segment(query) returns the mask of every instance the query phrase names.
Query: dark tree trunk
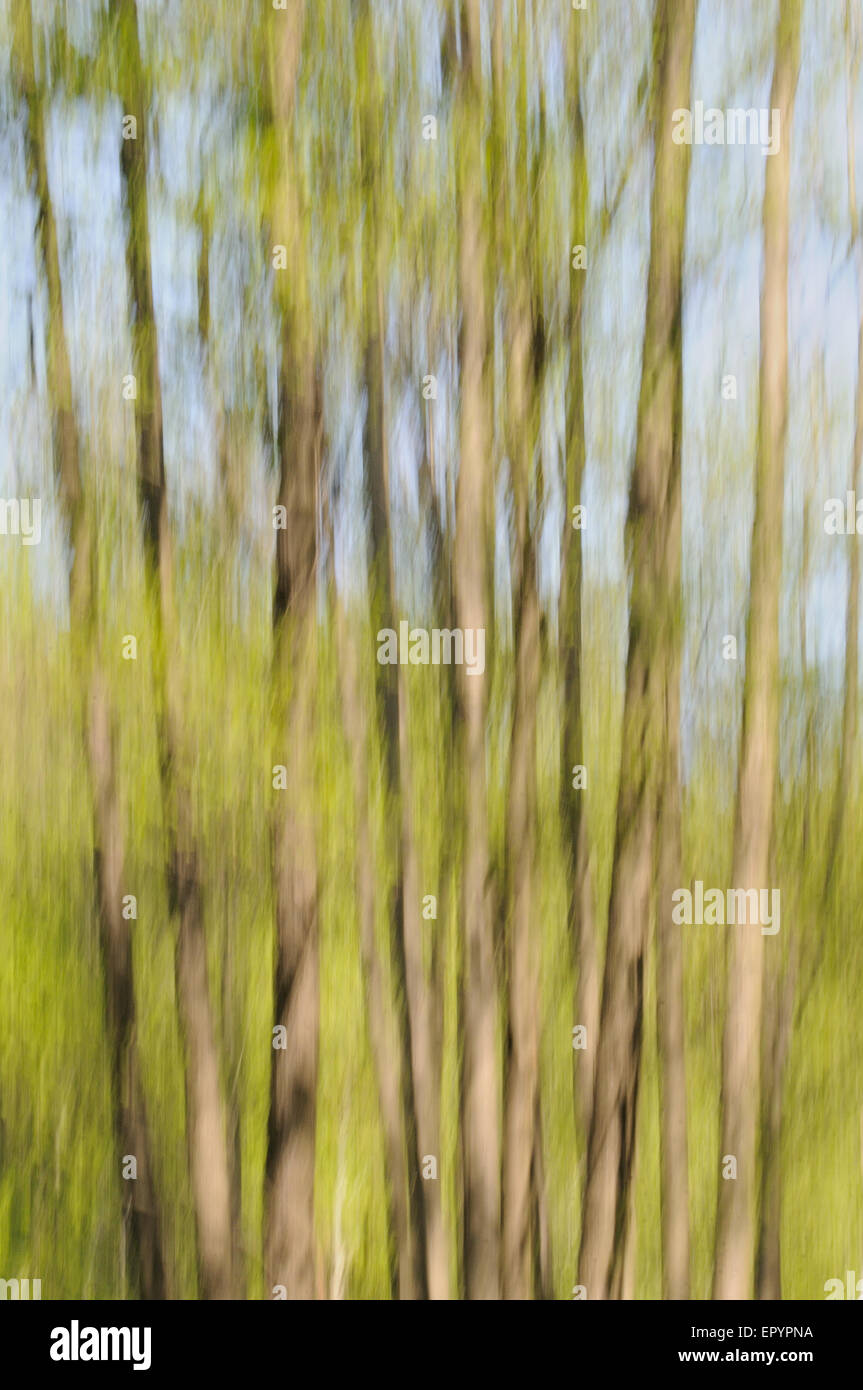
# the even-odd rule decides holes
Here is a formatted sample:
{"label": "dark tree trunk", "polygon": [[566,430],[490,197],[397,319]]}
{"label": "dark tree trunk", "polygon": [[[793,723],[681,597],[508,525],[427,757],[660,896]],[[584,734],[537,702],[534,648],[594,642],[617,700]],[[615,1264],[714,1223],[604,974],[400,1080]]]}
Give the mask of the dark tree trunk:
{"label": "dark tree trunk", "polygon": [[133,313],[133,341],[137,377],[136,444],[139,495],[143,513],[146,578],[153,623],[153,663],[169,904],[176,926],[175,974],[181,1027],[184,1042],[188,1145],[197,1230],[199,1277],[203,1298],[226,1299],[235,1294],[231,1183],[224,1098],[208,978],[199,855],[187,782],[190,758],[184,727],[182,677],[178,653],[182,650],[175,608],[172,544],[163,451],[161,389],[151,270],[147,181],[147,108],[138,29],[136,0],[118,0],[118,14],[122,51],[121,78],[124,113],[137,119],[137,136],[122,141],[122,170],[128,217],[126,254]]}
{"label": "dark tree trunk", "polygon": [[316,824],[315,746],[317,674],[318,503],[321,477],[322,407],[319,370],[311,325],[307,275],[304,269],[305,244],[293,128],[305,8],[299,3],[281,19],[271,49],[269,95],[279,160],[271,222],[274,242],[287,246],[291,271],[277,274],[277,300],[281,313],[281,346],[278,375],[278,504],[285,508],[286,528],[276,530],[273,683],[278,757],[287,767],[287,791],[278,792],[273,827],[273,854],[276,918],[275,1025],[285,1030],[286,1047],[273,1049],[265,1192],[265,1276],[268,1287],[283,1286],[289,1299],[314,1299],[318,1290],[315,1274],[314,1193],[319,1017],[319,893]]}

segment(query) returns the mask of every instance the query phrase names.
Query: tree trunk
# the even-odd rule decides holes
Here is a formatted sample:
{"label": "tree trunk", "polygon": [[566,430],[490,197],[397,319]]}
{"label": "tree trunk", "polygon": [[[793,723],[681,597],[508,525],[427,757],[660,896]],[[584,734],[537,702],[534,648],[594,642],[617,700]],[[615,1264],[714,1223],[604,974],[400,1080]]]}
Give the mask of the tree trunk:
{"label": "tree trunk", "polygon": [[298,4],[279,22],[271,53],[270,96],[280,162],[272,216],[274,241],[287,246],[290,272],[277,272],[277,296],[281,313],[277,446],[280,474],[278,504],[285,508],[286,527],[276,531],[273,686],[278,748],[284,748],[288,790],[277,799],[273,831],[276,928],[275,1025],[284,1029],[285,1048],[273,1048],[265,1194],[265,1269],[267,1286],[282,1285],[289,1299],[315,1298],[314,1184],[319,1014],[319,898],[315,811],[316,803],[314,739],[317,690],[316,584],[318,573],[317,519],[322,431],[320,384],[311,327],[297,163],[293,153],[293,118],[303,30],[303,4]]}
{"label": "tree trunk", "polygon": [[[577,974],[575,1022],[586,1029],[587,1048],[573,1052],[576,1116],[585,1138],[589,1131],[599,1024],[600,996],[599,958],[589,863],[589,846],[582,791],[572,787],[572,767],[585,764],[581,700],[582,626],[582,530],[573,526],[573,509],[579,505],[586,457],[583,364],[584,271],[572,270],[570,284],[569,339],[570,352],[566,403],[565,510],[561,556],[561,583],[558,620],[563,709],[561,736],[561,821],[566,856],[569,864],[568,928]],[[568,98],[573,114],[573,178],[572,245],[587,245],[588,181],[585,136],[580,87],[579,24],[572,22],[568,55]]]}
{"label": "tree trunk", "polygon": [[[399,1018],[406,1095],[405,1129],[410,1138],[408,1169],[412,1238],[420,1259],[408,1297],[449,1298],[449,1255],[439,1179],[421,1178],[424,1157],[430,1155],[441,1163],[440,1107],[441,1067],[436,1040],[441,1004],[437,980],[427,978],[423,963],[423,934],[428,929],[421,916],[420,869],[413,814],[413,787],[408,688],[404,667],[376,664],[377,701],[383,734],[389,827],[386,841],[396,855],[394,892],[389,914],[398,999],[406,999],[407,1015]],[[359,51],[363,64],[364,92],[361,144],[362,180],[366,196],[363,243],[366,409],[364,445],[371,520],[372,607],[380,628],[395,628],[395,575],[384,372],[384,319],[381,233],[383,221],[379,168],[381,133],[378,115],[383,96],[378,79],[370,5],[363,4]],[[413,1258],[407,1248],[403,1258]]]}
{"label": "tree trunk", "polygon": [[[489,675],[470,676],[461,665],[456,676],[461,726],[458,755],[465,782],[462,918],[465,941],[463,1021],[464,1047],[462,1090],[466,1294],[469,1299],[495,1299],[499,1294],[500,1194],[500,1109],[498,1053],[498,1009],[491,896],[485,741]],[[465,0],[462,30],[461,113],[458,184],[459,277],[462,316],[460,338],[460,460],[456,494],[456,529],[454,549],[454,592],[457,621],[461,629],[488,629],[488,564],[490,493],[488,422],[489,389],[486,290],[486,237],[479,186],[483,155],[481,94],[480,9],[478,0]]]}
{"label": "tree trunk", "polygon": [[505,896],[508,932],[508,1030],[505,1085],[503,1172],[503,1294],[507,1299],[526,1299],[531,1296],[532,1254],[531,1226],[534,1132],[539,1096],[539,943],[533,919],[537,910],[534,898],[536,847],[536,713],[540,681],[540,612],[535,541],[529,518],[529,492],[538,435],[542,367],[539,324],[531,314],[531,297],[522,284],[509,319],[510,367],[508,386],[517,553],[514,631],[515,651],[515,689],[507,809],[507,879]]}
{"label": "tree trunk", "polygon": [[122,900],[127,887],[121,809],[116,783],[116,754],[108,692],[99,651],[96,572],[97,544],[91,534],[80,469],[80,442],[74,410],[69,352],[65,329],[57,228],[48,180],[43,96],[36,84],[32,24],[31,0],[18,0],[19,69],[27,111],[26,135],[30,168],[36,189],[39,233],[50,307],[46,321],[48,374],[51,391],[52,439],[60,497],[70,545],[69,594],[71,640],[77,687],[85,692],[78,713],[87,760],[93,809],[94,858],[100,947],[104,977],[107,1029],[111,1059],[113,1108],[118,1157],[135,1156],[137,1178],[123,1183],[123,1241],[136,1292],[144,1299],[163,1299],[167,1293],[160,1220],[137,1043],[131,924],[123,915]]}
{"label": "tree trunk", "polygon": [[277,579],[274,612],[274,677],[281,738],[286,747],[287,792],[277,804],[274,828],[274,866],[276,897],[276,964],[275,1025],[285,1029],[285,1047],[273,1049],[267,1160],[265,1267],[268,1286],[283,1285],[289,1298],[314,1297],[314,1172],[319,1006],[318,881],[315,812],[314,742],[317,677],[316,573],[317,569],[316,506],[320,448],[320,404],[311,363],[296,369],[290,356],[290,327],[283,325],[284,341],[279,387],[280,505],[286,507],[287,529],[277,531]]}
{"label": "tree trunk", "polygon": [[[661,1208],[664,1299],[686,1300],[690,1297],[689,1272],[690,1257],[683,944],[680,928],[671,919],[673,892],[682,885],[680,747],[681,620],[673,627],[667,659],[664,774],[660,806],[656,909],[656,961],[657,1029],[661,1107],[660,1153]],[[679,529],[681,513],[680,470],[676,475],[676,553],[674,582],[678,585],[678,617],[680,613]],[[682,401],[678,399],[676,419],[682,418]],[[682,391],[682,370],[677,377],[678,392]]]}
{"label": "tree trunk", "polygon": [[137,135],[122,142],[122,171],[126,194],[128,222],[126,253],[133,312],[133,334],[137,377],[136,436],[139,490],[144,516],[144,545],[148,594],[153,618],[153,667],[170,911],[177,923],[175,974],[185,1057],[188,1144],[197,1229],[199,1274],[204,1298],[228,1299],[235,1293],[231,1188],[224,1099],[208,979],[199,858],[187,779],[190,757],[183,724],[183,695],[178,654],[181,648],[175,608],[172,551],[163,450],[161,394],[151,272],[147,188],[147,113],[135,0],[119,0],[124,113],[136,117]]}
{"label": "tree trunk", "polygon": [[[761,305],[761,360],[758,441],[742,725],[732,875],[736,888],[767,888],[777,754],[779,711],[779,607],[782,567],[782,525],[787,398],[788,199],[790,176],[790,135],[799,60],[800,0],[780,0],[775,62],[770,105],[781,113],[782,137],[780,150],[766,162],[763,222],[764,248]],[[727,1008],[723,1053],[721,1157],[735,1157],[738,1177],[719,1180],[714,1299],[746,1299],[752,1296],[755,1252],[756,1134],[760,1100],[760,1042],[764,937],[758,927],[745,924],[730,927]]]}
{"label": "tree trunk", "polygon": [[630,1188],[632,1181],[642,1030],[644,956],[654,864],[654,844],[666,758],[666,722],[670,654],[675,650],[680,601],[680,408],[682,276],[689,147],[671,142],[672,111],[688,106],[695,0],[658,0],[655,27],[657,91],[650,258],[635,460],[630,491],[627,536],[632,562],[632,585],[616,833],[600,1027],[583,1209],[579,1278],[591,1299],[620,1297],[623,1288]]}
{"label": "tree trunk", "polygon": [[[209,385],[221,501],[219,519],[213,535],[215,554],[212,562],[217,583],[220,621],[228,628],[234,622],[233,603],[234,596],[232,547],[239,523],[242,482],[234,442],[235,432],[234,411],[225,408],[220,398],[216,367],[216,336],[210,308],[210,267],[213,221],[204,186],[200,189],[196,217],[201,239],[198,273],[199,337]],[[241,1103],[243,1060],[244,1001],[238,964],[238,944],[232,927],[235,919],[235,885],[232,865],[226,861],[219,866],[218,894],[223,925],[217,948],[222,960],[221,999],[221,1027],[228,1084],[226,1090],[227,1131],[234,1271],[240,1288],[245,1285],[242,1221],[242,1148]]]}
{"label": "tree trunk", "polygon": [[[402,667],[376,666],[377,701],[381,718],[387,786],[388,843],[395,856],[395,886],[388,912],[398,995],[406,1001],[407,1014],[399,1019],[407,1088],[406,1133],[411,1136],[408,1160],[412,1234],[420,1260],[408,1297],[447,1297],[447,1259],[441,1260],[442,1217],[439,1180],[421,1180],[420,1173],[424,1153],[440,1158],[439,1108],[440,1074],[432,1042],[431,1011],[434,1001],[423,971],[418,862],[413,825],[408,690]],[[375,168],[381,133],[376,122],[377,85],[370,9],[364,6],[366,24],[365,50],[369,67],[363,127],[362,156],[368,207],[364,224],[364,316],[366,336],[364,370],[367,392],[364,444],[371,517],[373,607],[381,628],[395,628],[395,561],[391,523],[390,477],[385,403],[383,293],[379,243],[380,195]]]}

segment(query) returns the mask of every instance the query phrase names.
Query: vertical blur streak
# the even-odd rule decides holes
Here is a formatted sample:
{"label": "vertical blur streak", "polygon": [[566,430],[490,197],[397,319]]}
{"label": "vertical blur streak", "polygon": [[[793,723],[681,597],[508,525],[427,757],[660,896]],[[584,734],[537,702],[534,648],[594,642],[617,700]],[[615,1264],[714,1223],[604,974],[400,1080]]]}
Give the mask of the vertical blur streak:
{"label": "vertical blur streak", "polygon": [[[584,764],[582,711],[582,531],[573,526],[573,510],[580,502],[586,458],[584,402],[583,334],[585,275],[578,270],[571,272],[568,327],[569,361],[565,414],[565,502],[561,551],[561,580],[558,621],[563,708],[560,757],[560,813],[568,871],[568,930],[577,972],[575,1020],[586,1028],[588,1048],[573,1052],[576,1116],[585,1138],[589,1130],[599,1019],[600,982],[596,926],[589,861],[589,847],[582,792],[573,789],[571,767]],[[580,24],[572,23],[567,47],[568,99],[571,110],[573,150],[572,245],[587,245],[588,176],[580,72]]]}
{"label": "vertical blur streak", "polygon": [[[375,704],[383,741],[388,853],[394,858],[394,884],[386,912],[394,980],[394,1007],[401,1052],[403,1131],[407,1163],[408,1223],[400,1242],[400,1276],[410,1297],[447,1297],[447,1259],[444,1245],[439,1182],[420,1180],[422,1155],[439,1153],[439,1110],[440,1076],[432,1044],[430,1022],[434,999],[423,972],[418,863],[413,821],[410,749],[405,736],[408,723],[407,690],[404,668],[375,664]],[[386,400],[382,219],[382,115],[383,91],[378,70],[371,4],[362,0],[358,30],[358,55],[361,65],[361,169],[364,200],[362,321],[363,325],[363,373],[368,398],[363,433],[365,477],[370,517],[372,604],[375,629],[395,627],[395,563]]]}
{"label": "vertical blur streak", "polygon": [[[207,365],[211,398],[214,403],[214,419],[221,511],[216,527],[218,549],[214,564],[220,580],[221,612],[226,629],[231,621],[233,575],[231,541],[237,530],[241,470],[232,443],[233,427],[232,412],[224,407],[219,399],[215,368],[216,352],[216,327],[210,311],[210,274],[213,225],[212,213],[202,186],[196,212],[201,241],[198,275],[198,325],[202,358]],[[226,933],[221,990],[221,1014],[223,1022],[224,1073],[230,1080],[225,1100],[231,1210],[232,1258],[237,1289],[244,1286],[244,1258],[242,1236],[242,1153],[239,1091],[243,1001],[239,985],[239,937],[229,920]]]}
{"label": "vertical blur streak", "polygon": [[154,640],[153,664],[169,905],[177,924],[175,969],[177,993],[185,1051],[187,1134],[196,1220],[201,1291],[204,1298],[225,1299],[234,1296],[231,1178],[227,1146],[227,1121],[209,985],[200,864],[189,785],[192,752],[185,727],[180,637],[176,608],[169,510],[164,464],[162,410],[158,346],[153,299],[147,190],[147,113],[136,0],[122,0],[117,12],[124,113],[137,119],[137,137],[122,141],[122,167],[128,218],[126,246],[127,272],[132,301],[137,378],[136,445],[140,498],[144,514],[145,569]]}
{"label": "vertical blur streak", "polygon": [[[465,1276],[466,1296],[471,1299],[497,1298],[499,1290],[500,1202],[500,1124],[497,995],[492,915],[486,768],[486,726],[488,677],[471,679],[463,665],[458,670],[457,687],[463,726],[459,756],[465,779],[465,810],[462,915],[466,949],[464,969],[464,1048],[462,1109],[464,1160]],[[489,383],[489,312],[486,298],[487,250],[483,208],[479,195],[484,150],[481,99],[480,0],[465,0],[462,6],[458,191],[459,278],[462,309],[460,341],[460,457],[456,496],[456,531],[454,553],[454,585],[457,622],[462,629],[487,629],[490,616],[488,562],[491,489],[488,419]]]}
{"label": "vertical blur streak", "polygon": [[688,105],[695,10],[694,0],[657,0],[654,51],[656,58],[655,166],[651,215],[651,244],[636,445],[627,523],[632,575],[620,777],[600,1031],[583,1208],[579,1277],[590,1299],[621,1297],[636,1136],[636,1117],[641,1050],[645,952],[662,778],[666,746],[667,688],[679,614],[680,515],[678,413],[680,405],[682,272],[690,146],[672,143],[672,111]]}
{"label": "vertical blur streak", "polygon": [[531,303],[521,288],[510,327],[511,370],[509,398],[513,417],[513,466],[516,501],[516,554],[515,634],[516,648],[515,705],[511,738],[507,828],[506,906],[508,931],[508,1042],[506,1062],[503,1182],[503,1291],[506,1298],[526,1299],[531,1295],[531,1175],[537,1114],[539,1025],[538,1018],[539,962],[533,919],[536,846],[536,711],[539,688],[540,623],[534,534],[528,516],[530,471],[535,445],[536,379],[541,370],[536,326],[531,317]]}
{"label": "vertical blur streak", "polygon": [[[756,1297],[774,1302],[782,1297],[780,1230],[782,1215],[782,1120],[785,1071],[795,1008],[795,989],[799,972],[801,931],[795,938],[795,950],[782,967],[773,960],[765,968],[762,1052],[762,1093],[761,1178]],[[857,738],[859,662],[860,548],[851,546],[845,628],[845,658],[839,760],[828,825],[826,852],[818,906],[825,917],[836,901],[836,869],[850,791]],[[857,376],[854,431],[849,486],[856,494],[863,489],[863,252],[856,195],[854,100],[859,78],[859,41],[853,42],[852,0],[845,0],[846,108],[846,153],[851,251],[854,258],[858,322]],[[823,949],[825,934],[816,916],[809,923],[816,944],[796,1005],[798,1017],[805,1005]],[[807,730],[807,752],[814,757],[814,743],[811,727]],[[804,576],[808,575],[808,533],[805,540]],[[805,622],[801,650],[805,651]]]}
{"label": "vertical blur streak", "polygon": [[518,5],[519,73],[518,121],[522,142],[518,158],[530,208],[524,244],[516,233],[516,274],[507,311],[508,372],[506,442],[513,480],[515,545],[514,587],[515,692],[510,748],[504,905],[506,914],[508,961],[508,1024],[505,1060],[502,1198],[502,1265],[503,1297],[526,1300],[532,1293],[532,1177],[539,1090],[539,952],[535,927],[536,817],[536,712],[540,681],[540,612],[537,578],[536,535],[530,519],[531,481],[538,449],[545,352],[541,286],[529,248],[537,238],[537,162],[528,146],[527,93],[527,38],[524,2]]}
{"label": "vertical blur streak", "polygon": [[[861,557],[860,547],[854,544],[850,549],[845,635],[845,668],[838,778],[829,830],[823,896],[826,901],[833,887],[833,880],[853,773],[853,763],[857,732],[859,691],[859,636]],[[846,105],[848,189],[851,249],[854,259],[858,317],[858,361],[853,449],[849,487],[859,496],[863,490],[863,241],[856,201],[854,101],[860,70],[859,52],[852,55],[852,35],[851,4],[850,0],[846,5],[847,100]]]}
{"label": "vertical blur streak", "polygon": [[118,1164],[120,1157],[133,1154],[137,1163],[137,1180],[123,1184],[123,1216],[127,1257],[133,1290],[145,1300],[165,1297],[166,1287],[160,1217],[152,1169],[151,1149],[136,1037],[136,1011],[130,926],[121,909],[125,886],[123,829],[116,777],[115,744],[109,700],[99,649],[95,547],[82,484],[79,437],[74,408],[70,362],[65,328],[57,228],[49,187],[45,137],[44,98],[36,83],[31,0],[17,0],[16,14],[20,69],[27,116],[26,132],[30,171],[36,187],[39,237],[48,292],[47,346],[52,438],[59,489],[71,552],[69,575],[70,626],[75,666],[76,716],[84,736],[93,802],[94,863],[98,900],[99,936],[103,970]]}
{"label": "vertical blur streak", "polygon": [[349,614],[339,599],[336,616],[341,657],[339,665],[343,722],[351,759],[354,812],[354,873],[367,1020],[385,1144],[389,1224],[395,1241],[398,1296],[403,1299],[418,1298],[421,1285],[417,1245],[409,1214],[409,1163],[416,1148],[409,1125],[407,1079],[403,1073],[409,1060],[397,1027],[397,1003],[387,996],[386,984],[390,972],[385,971],[376,939],[377,883],[373,837],[372,777],[369,722],[361,685],[357,630],[366,633],[355,614]]}
{"label": "vertical blur streak", "polygon": [[[681,573],[682,522],[681,452],[682,448],[683,350],[681,325],[677,334],[673,411],[673,459],[668,507],[669,517],[666,562],[669,610],[665,650],[658,654],[665,663],[665,697],[663,758],[655,868],[656,998],[660,1094],[660,1200],[664,1297],[675,1300],[687,1300],[690,1295],[689,1273],[690,1253],[685,1038],[683,936],[671,917],[673,892],[682,881],[682,827],[680,745],[680,693],[683,623]],[[685,183],[682,194],[684,208],[678,212],[683,221],[688,188]],[[695,22],[694,13],[689,44],[691,54]],[[682,258],[685,235],[682,227],[680,253]]]}
{"label": "vertical blur streak", "polygon": [[319,895],[315,813],[316,800],[314,742],[318,652],[316,610],[318,564],[317,519],[322,441],[320,381],[309,311],[304,232],[296,163],[294,121],[304,22],[303,4],[275,18],[269,66],[269,109],[274,123],[278,163],[270,222],[275,243],[286,245],[291,274],[277,276],[281,339],[278,367],[278,505],[285,508],[285,527],[276,531],[276,566],[274,603],[273,702],[276,721],[276,762],[287,767],[287,789],[276,793],[273,833],[276,927],[275,1026],[285,1029],[285,1045],[272,1051],[265,1201],[265,1276],[268,1287],[282,1286],[289,1299],[313,1298],[316,1288],[314,1221],[315,1136],[319,1022]]}
{"label": "vertical blur streak", "polygon": [[[799,62],[801,0],[781,0],[770,106],[781,113],[781,149],[766,161],[763,219],[763,281],[761,301],[761,357],[758,438],[746,645],[746,662],[732,874],[735,887],[762,889],[768,882],[778,744],[779,704],[779,608],[782,567],[782,525],[788,392],[788,252],[791,125]],[[756,1132],[760,1101],[760,1065],[764,937],[745,922],[729,929],[728,985],[722,1075],[721,1161],[727,1155],[736,1158],[737,1179],[719,1180],[713,1298],[744,1299],[752,1297],[755,1258]]]}

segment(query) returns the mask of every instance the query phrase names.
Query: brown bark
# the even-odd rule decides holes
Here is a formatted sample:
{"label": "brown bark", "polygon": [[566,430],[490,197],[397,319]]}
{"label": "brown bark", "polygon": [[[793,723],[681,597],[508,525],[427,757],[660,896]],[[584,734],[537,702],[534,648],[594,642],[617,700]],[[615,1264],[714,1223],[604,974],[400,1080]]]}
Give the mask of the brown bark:
{"label": "brown bark", "polygon": [[669,654],[675,650],[680,594],[680,407],[682,275],[689,148],[672,143],[672,111],[688,106],[695,0],[658,0],[655,27],[657,91],[650,258],[635,460],[630,490],[627,538],[633,565],[617,819],[601,1016],[583,1208],[579,1277],[590,1299],[620,1297],[623,1289],[629,1200],[633,1172],[642,1029],[644,955],[654,866],[654,846],[665,765]]}
{"label": "brown bark", "polygon": [[[498,1008],[491,896],[485,741],[489,675],[469,676],[462,665],[457,674],[458,705],[461,721],[458,755],[465,782],[462,920],[465,939],[463,998],[464,1054],[462,1084],[462,1121],[464,1158],[465,1282],[468,1299],[497,1298],[499,1291],[500,1235],[500,1112],[498,1050]],[[458,190],[459,281],[462,313],[459,350],[461,395],[459,472],[456,493],[456,530],[454,548],[454,592],[457,621],[462,629],[488,629],[490,613],[488,567],[490,492],[488,422],[489,376],[488,312],[486,298],[486,238],[480,194],[482,146],[480,11],[478,0],[465,0],[462,26],[461,113]]]}
{"label": "brown bark", "polygon": [[269,94],[280,162],[272,220],[274,240],[287,246],[291,272],[277,273],[277,297],[282,316],[278,387],[277,447],[280,475],[277,503],[285,508],[287,528],[276,530],[273,686],[278,748],[284,747],[288,791],[278,794],[272,829],[276,919],[275,1024],[285,1029],[286,1048],[273,1048],[265,1194],[265,1266],[267,1286],[283,1285],[289,1299],[315,1298],[314,1184],[319,1012],[319,906],[314,749],[317,666],[316,584],[318,573],[317,517],[322,447],[322,400],[303,262],[305,251],[297,164],[293,152],[293,121],[305,9],[300,3],[284,16],[274,18]]}
{"label": "brown bark", "polygon": [[[682,596],[680,563],[682,503],[680,462],[676,463],[671,504],[673,515],[673,547],[668,554],[668,580],[673,616],[666,638],[665,667],[664,761],[658,824],[658,851],[656,867],[656,958],[657,1034],[661,1107],[660,1150],[660,1186],[664,1298],[685,1301],[690,1297],[690,1252],[683,940],[678,926],[671,919],[673,893],[682,882],[682,856],[680,754],[680,683],[682,660]],[[682,419],[683,363],[678,360],[675,378],[674,429],[678,436]]]}
{"label": "brown bark", "polygon": [[69,589],[71,639],[77,676],[76,687],[85,693],[77,713],[86,753],[93,812],[94,863],[100,947],[104,977],[107,1030],[110,1050],[115,1134],[119,1156],[135,1156],[138,1176],[123,1183],[124,1243],[135,1289],[144,1300],[165,1298],[166,1282],[159,1207],[155,1188],[149,1132],[137,1043],[131,924],[122,914],[122,899],[126,889],[123,827],[116,778],[115,744],[108,690],[99,652],[96,575],[97,554],[82,486],[79,437],[72,392],[71,368],[65,329],[57,227],[48,179],[43,98],[35,78],[31,0],[18,0],[19,71],[28,115],[26,133],[30,171],[35,183],[38,209],[37,227],[48,290],[47,346],[54,458],[71,555]]}
{"label": "brown bark", "polygon": [[224,1100],[208,979],[199,856],[188,784],[190,757],[186,744],[179,652],[180,640],[175,608],[172,549],[163,450],[161,394],[151,271],[147,187],[147,113],[135,0],[119,0],[118,13],[124,60],[121,73],[124,113],[137,119],[137,138],[122,141],[122,171],[126,194],[128,223],[126,253],[133,312],[133,336],[137,376],[136,435],[139,493],[144,515],[144,542],[147,586],[153,621],[153,667],[170,912],[176,923],[176,988],[184,1043],[188,1145],[197,1230],[200,1287],[204,1298],[230,1298],[235,1292],[231,1209],[232,1201]]}
{"label": "brown bark", "polygon": [[[680,750],[680,696],[681,644],[679,543],[677,545],[674,582],[678,585],[678,620],[671,636],[667,658],[664,776],[660,802],[656,910],[656,958],[657,1032],[661,1105],[660,1156],[661,1213],[664,1299],[687,1300],[690,1296],[689,1271],[690,1256],[683,945],[680,929],[671,919],[673,892],[682,884]],[[680,520],[680,474],[678,469],[674,507]],[[678,397],[676,419],[682,418],[681,401]],[[678,392],[682,391],[682,370],[677,379]]]}
{"label": "brown bark", "polygon": [[[782,565],[782,526],[787,396],[788,199],[790,176],[790,134],[799,61],[800,0],[781,0],[770,106],[781,113],[781,148],[767,163],[763,211],[764,265],[761,301],[761,355],[759,419],[745,676],[732,875],[734,886],[746,889],[767,887],[777,758],[779,710],[779,605]],[[719,1179],[713,1297],[718,1300],[752,1297],[755,1252],[756,1132],[760,1101],[760,1044],[764,939],[759,927],[745,924],[729,928],[728,994],[723,1053],[721,1155],[736,1157],[737,1179]]]}

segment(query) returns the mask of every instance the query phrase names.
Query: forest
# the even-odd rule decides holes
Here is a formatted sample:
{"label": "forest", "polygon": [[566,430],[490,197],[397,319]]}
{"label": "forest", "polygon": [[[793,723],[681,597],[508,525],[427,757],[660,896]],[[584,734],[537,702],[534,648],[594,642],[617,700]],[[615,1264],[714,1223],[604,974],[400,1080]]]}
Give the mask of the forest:
{"label": "forest", "polygon": [[859,705],[863,447],[863,0],[0,0],[0,1190],[0,1283],[6,1296],[98,1300],[770,1300],[839,1298],[863,1272],[863,962]]}

